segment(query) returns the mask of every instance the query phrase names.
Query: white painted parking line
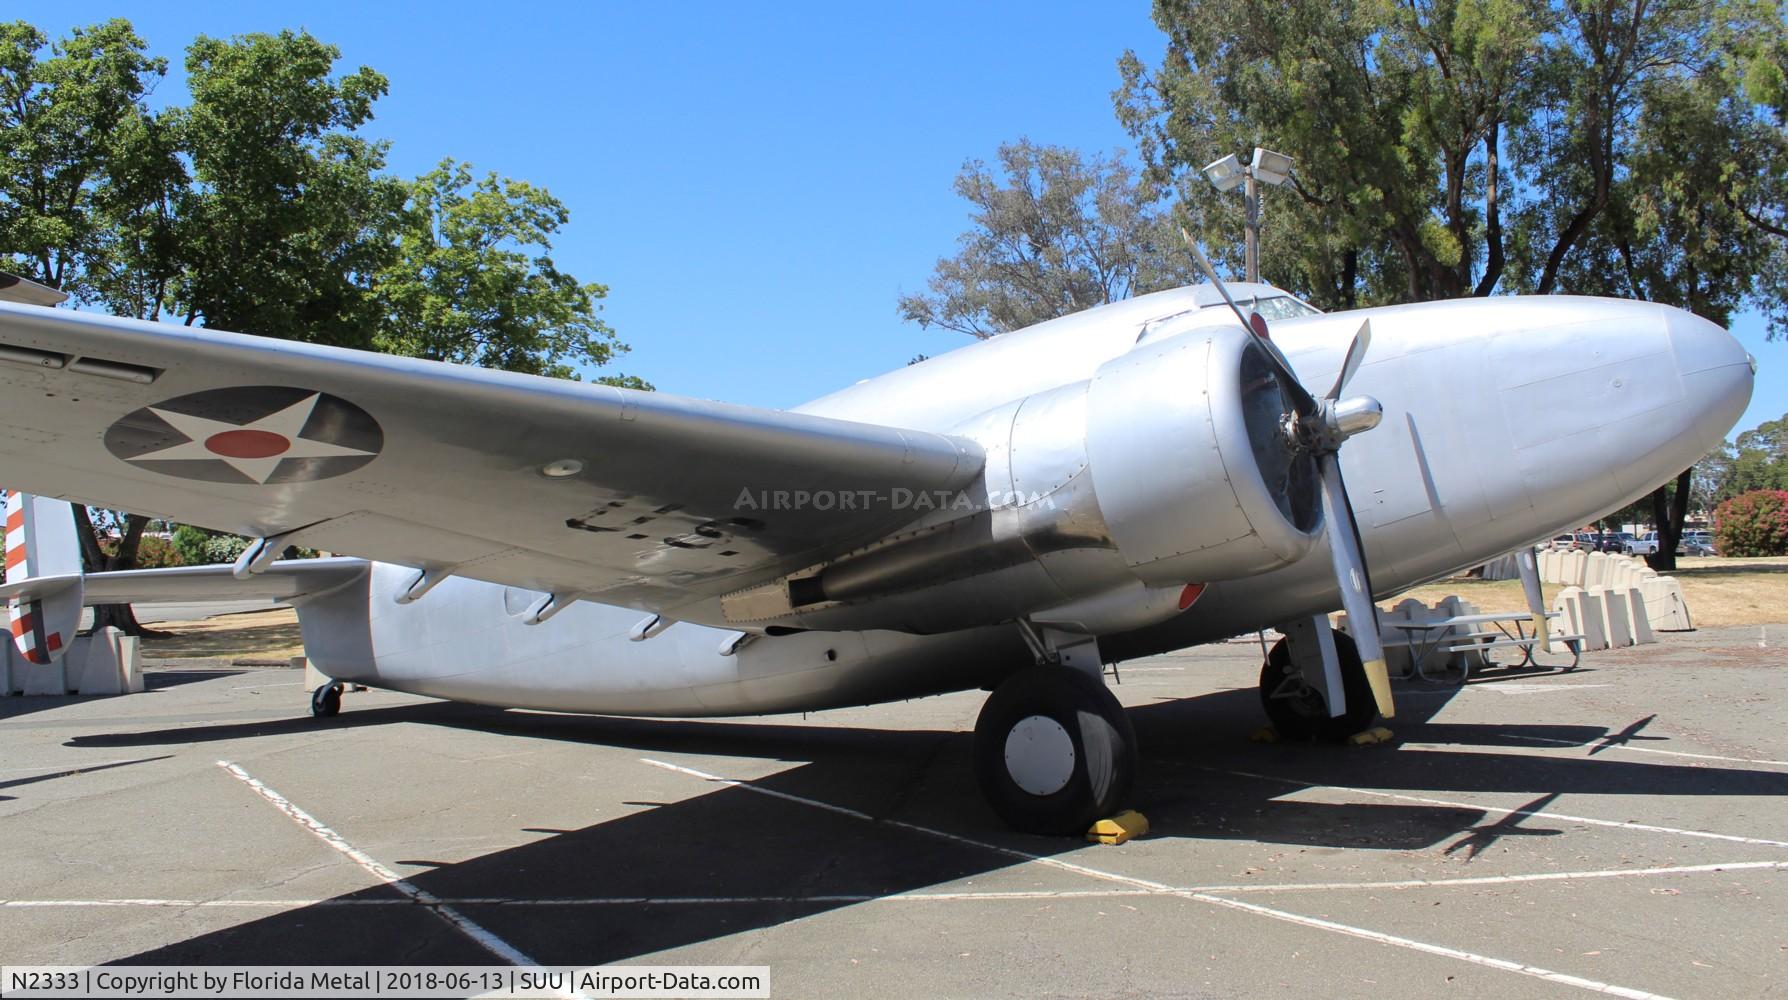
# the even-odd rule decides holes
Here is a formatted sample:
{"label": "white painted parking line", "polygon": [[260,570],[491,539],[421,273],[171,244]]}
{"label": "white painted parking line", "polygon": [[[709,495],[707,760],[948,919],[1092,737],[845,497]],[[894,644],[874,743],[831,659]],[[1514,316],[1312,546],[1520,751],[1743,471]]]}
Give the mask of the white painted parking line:
{"label": "white painted parking line", "polygon": [[904,821],[877,818],[856,810],[649,758],[640,758],[642,763],[696,777],[709,782],[750,791],[879,824],[899,828],[958,843],[973,846],[1019,860],[1073,872],[1107,881],[1253,914],[1288,923],[1339,934],[1595,992],[1638,1000],[1668,1000],[1659,994],[1562,973],[1540,967],[1438,945],[1198,891],[1182,890],[1151,880],[1137,878],[1043,856]]}
{"label": "white painted parking line", "polygon": [[[1343,882],[1221,884],[1096,890],[1004,890],[918,891],[884,894],[871,893],[689,897],[622,896],[610,897],[439,897],[439,903],[450,906],[555,907],[760,905],[979,902],[1093,899],[1169,896],[1203,893],[1239,894],[1326,891],[1372,891],[1430,889],[1539,882],[1652,877],[1690,874],[1788,870],[1788,861],[1750,861],[1685,866],[1536,873],[1500,876]],[[79,908],[216,908],[289,909],[311,907],[411,906],[415,902],[406,898],[335,897],[316,899],[214,899],[204,900],[141,898],[91,899],[0,899],[0,909]]]}
{"label": "white painted parking line", "polygon": [[1512,809],[1485,804],[1455,801],[1348,786],[1336,786],[1267,774],[1194,764],[1188,766],[1209,772],[1262,780],[1303,788],[1347,793],[1431,805],[1500,814],[1544,818],[1596,826],[1771,847],[1788,848],[1788,841],[1752,837],[1626,821],[1617,821],[1573,815],[1547,810]]}
{"label": "white painted parking line", "polygon": [[1312,883],[1291,883],[1225,886],[1190,887],[1195,890],[1232,893],[1241,892],[1293,892],[1335,890],[1387,890],[1461,887],[1539,882],[1646,877],[1753,870],[1788,870],[1788,862],[1753,861],[1745,862],[1645,868],[1533,873],[1497,876],[1478,876],[1427,880],[1421,879],[1379,881]]}
{"label": "white painted parking line", "polygon": [[485,928],[465,916],[430,893],[419,888],[348,842],[329,827],[232,762],[219,760],[217,765],[247,786],[282,813],[332,848],[346,856],[374,877],[435,914],[497,957],[516,966],[536,966],[540,964]]}
{"label": "white painted parking line", "polygon": [[1667,1000],[1663,995],[1554,971],[1540,967],[1487,956],[1313,917],[1309,917],[1238,900],[1200,894],[1191,897],[1218,905],[1309,927],[1461,961],[1484,967],[1528,976],[1561,985],[1571,986],[1593,992],[1639,1000]]}
{"label": "white painted parking line", "polygon": [[1488,691],[1510,695],[1525,695],[1555,693],[1610,687],[1614,685],[1601,683],[1552,684],[1536,684],[1498,681],[1485,683],[1476,683],[1465,685],[1465,691]]}

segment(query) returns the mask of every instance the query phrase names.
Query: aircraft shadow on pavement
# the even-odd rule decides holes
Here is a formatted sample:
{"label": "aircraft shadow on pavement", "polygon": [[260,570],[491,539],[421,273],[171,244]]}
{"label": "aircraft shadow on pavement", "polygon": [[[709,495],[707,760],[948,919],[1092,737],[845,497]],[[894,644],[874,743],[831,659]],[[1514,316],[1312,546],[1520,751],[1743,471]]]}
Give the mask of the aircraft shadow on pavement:
{"label": "aircraft shadow on pavement", "polygon": [[[173,754],[163,754],[154,756],[130,760],[116,761],[95,765],[57,770],[46,769],[44,773],[34,774],[23,777],[0,780],[0,790],[9,789],[72,777],[144,763],[148,763],[171,758]],[[0,801],[12,801],[16,796],[0,794]]]}
{"label": "aircraft shadow on pavement", "polygon": [[[692,776],[692,795],[575,830],[540,831],[519,815],[516,827],[549,834],[540,840],[456,863],[443,863],[407,877],[417,888],[449,902],[526,954],[549,965],[622,961],[1010,868],[1018,863],[1010,854],[730,786],[704,786]],[[1469,858],[1504,836],[1556,836],[1537,819],[1413,802],[1331,803],[1286,797],[1313,785],[1448,792],[1530,793],[1535,810],[1564,794],[1777,795],[1788,793],[1788,774],[1499,751],[1520,735],[1590,747],[1623,734],[1592,726],[1485,726],[1423,721],[1432,711],[1413,710],[1398,723],[1401,738],[1455,749],[1393,746],[1354,749],[1312,744],[1258,745],[1245,740],[1260,718],[1254,690],[1231,690],[1132,708],[1143,756],[1133,803],[1150,817],[1159,837],[1399,850],[1437,846]],[[1077,851],[1080,841],[1026,836],[1003,830],[982,802],[972,776],[969,733],[798,726],[767,722],[660,721],[562,716],[433,703],[344,713],[326,724],[303,719],[76,738],[77,746],[153,746],[270,736],[309,730],[414,723],[657,753],[781,760],[797,763],[753,784],[764,790],[828,803],[1042,856]],[[304,963],[489,964],[489,954],[420,905],[341,906],[334,902],[398,898],[395,889],[379,886],[132,955],[120,964],[283,962]],[[976,889],[1061,887],[1057,873],[1040,871],[1035,879],[979,880]],[[552,906],[492,900],[606,900]],[[1627,739],[1648,719],[1627,727]]]}

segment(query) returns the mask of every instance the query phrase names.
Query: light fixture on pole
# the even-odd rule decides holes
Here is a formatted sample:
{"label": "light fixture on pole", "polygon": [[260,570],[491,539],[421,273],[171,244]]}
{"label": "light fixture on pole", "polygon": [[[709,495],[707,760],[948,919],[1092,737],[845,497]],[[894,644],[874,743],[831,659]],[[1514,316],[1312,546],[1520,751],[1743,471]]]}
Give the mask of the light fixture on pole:
{"label": "light fixture on pole", "polygon": [[1215,187],[1223,193],[1232,190],[1243,182],[1247,169],[1234,154],[1230,154],[1204,167],[1203,172]]}
{"label": "light fixture on pole", "polygon": [[1259,230],[1260,220],[1258,183],[1281,186],[1289,181],[1295,163],[1290,156],[1255,146],[1252,162],[1245,165],[1232,153],[1203,167],[1204,176],[1221,192],[1228,192],[1239,186],[1244,187],[1245,253],[1246,281],[1259,282]]}

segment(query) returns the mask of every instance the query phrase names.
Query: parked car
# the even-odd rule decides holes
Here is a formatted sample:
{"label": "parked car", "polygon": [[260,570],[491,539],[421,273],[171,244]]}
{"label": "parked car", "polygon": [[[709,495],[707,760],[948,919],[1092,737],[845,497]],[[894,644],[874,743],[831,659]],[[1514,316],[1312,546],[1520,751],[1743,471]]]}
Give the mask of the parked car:
{"label": "parked car", "polygon": [[1606,553],[1626,553],[1628,545],[1636,540],[1632,533],[1624,531],[1604,532],[1600,538],[1599,551]]}
{"label": "parked car", "polygon": [[1627,541],[1624,551],[1630,555],[1652,555],[1658,551],[1658,533],[1651,530]]}
{"label": "parked car", "polygon": [[1710,534],[1703,532],[1685,532],[1678,544],[1678,554],[1694,556],[1711,556],[1716,554]]}

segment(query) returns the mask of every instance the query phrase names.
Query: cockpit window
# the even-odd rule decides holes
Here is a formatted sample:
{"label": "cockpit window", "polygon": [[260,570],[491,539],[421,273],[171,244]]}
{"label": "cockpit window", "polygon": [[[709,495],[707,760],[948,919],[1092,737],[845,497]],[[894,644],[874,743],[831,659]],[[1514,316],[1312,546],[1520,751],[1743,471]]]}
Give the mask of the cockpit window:
{"label": "cockpit window", "polygon": [[1242,300],[1239,304],[1261,315],[1269,321],[1292,319],[1310,316],[1320,315],[1320,311],[1288,295],[1266,297],[1256,297]]}

